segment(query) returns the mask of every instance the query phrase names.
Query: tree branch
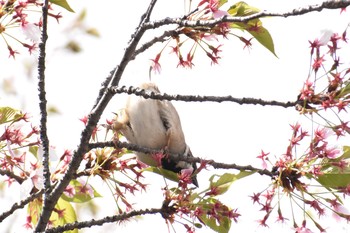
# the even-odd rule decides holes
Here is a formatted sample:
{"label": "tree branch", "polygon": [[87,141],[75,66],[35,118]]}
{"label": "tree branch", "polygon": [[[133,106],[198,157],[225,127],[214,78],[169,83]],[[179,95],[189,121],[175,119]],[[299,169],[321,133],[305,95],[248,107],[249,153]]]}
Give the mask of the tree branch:
{"label": "tree branch", "polygon": [[139,49],[135,50],[134,54],[132,55],[131,60],[133,60],[137,57],[136,56],[145,51],[156,43],[160,42],[164,42],[165,41],[169,39],[167,38],[174,36],[179,35],[179,31],[177,30],[169,30],[171,31],[166,31],[161,35],[157,37],[155,37],[151,40],[143,44]]}
{"label": "tree branch", "polygon": [[13,205],[10,209],[10,210],[3,212],[0,216],[0,223],[9,216],[13,214],[16,210],[21,209],[30,202],[41,196],[44,192],[43,188],[42,190],[41,190],[34,194],[30,195],[25,199],[17,203],[13,204]]}
{"label": "tree branch", "polygon": [[[100,101],[109,84],[111,81],[111,80],[115,75],[118,67],[116,68],[114,68],[110,73],[110,74],[104,81],[101,85],[101,90],[100,88],[99,94],[93,107],[94,109]],[[156,1],[152,1],[150,4],[148,9],[141,17],[140,23],[136,30],[136,31],[143,27],[144,22],[148,22],[152,11],[155,5]],[[151,46],[152,44],[149,47],[145,48],[137,53],[134,52],[134,55],[130,58],[128,62],[135,59],[136,55],[142,52]],[[130,42],[129,40],[129,44],[131,44],[131,42],[134,37],[135,36],[132,36]],[[134,35],[137,34],[136,32]]]}
{"label": "tree branch", "polygon": [[19,184],[23,183],[23,182],[25,179],[19,176],[8,170],[0,169],[0,175],[8,176],[8,177],[13,179],[17,181]]}
{"label": "tree branch", "polygon": [[101,84],[101,88],[100,89],[94,105],[92,109],[96,108],[97,105],[100,101],[108,87],[109,84],[112,78],[114,73],[115,73],[117,68],[114,68],[107,77]]}
{"label": "tree branch", "polygon": [[[198,157],[191,157],[185,156],[181,154],[167,154],[172,160],[176,162],[183,161],[190,163],[204,163],[209,165],[216,169],[233,169],[243,171],[249,171],[256,172],[262,175],[266,175],[272,177],[276,175],[274,172],[263,169],[256,168],[250,165],[244,166],[238,165],[234,163],[230,164],[223,163],[212,160],[208,160],[202,159]],[[89,143],[89,149],[99,148],[110,147],[120,148],[118,149],[125,148],[133,151],[146,153],[148,154],[164,153],[164,151],[144,147],[134,144],[119,141],[117,142],[110,141],[108,142]]]}
{"label": "tree branch", "polygon": [[[35,232],[40,232],[44,231],[51,215],[53,209],[59,198],[63,192],[65,188],[73,178],[82,160],[83,156],[88,150],[88,144],[91,137],[92,133],[104,110],[109,102],[113,96],[113,94],[109,92],[103,91],[104,87],[107,88],[108,84],[103,84],[103,86],[99,93],[104,93],[100,99],[97,104],[94,104],[94,107],[89,115],[87,123],[85,128],[81,134],[80,144],[74,154],[64,177],[61,179],[48,198],[47,205],[44,205],[43,210],[37,225]],[[140,24],[136,31],[133,35],[125,51],[121,61],[115,70],[114,74],[112,75],[111,80],[109,85],[113,86],[118,85],[119,81],[137,46],[146,29],[143,25],[149,20],[149,17],[157,0],[152,0],[145,14],[144,20]]]}
{"label": "tree branch", "polygon": [[[321,4],[297,9],[290,12],[282,13],[261,12],[247,16],[241,17],[224,17],[217,19],[207,21],[203,20],[196,21],[186,20],[182,18],[167,18],[159,21],[149,22],[149,19],[157,0],[152,0],[145,14],[141,17],[141,21],[135,32],[132,36],[125,50],[123,57],[111,76],[109,76],[103,84],[98,99],[89,116],[87,124],[81,135],[80,143],[73,156],[68,169],[65,175],[50,194],[46,191],[44,198],[44,204],[41,217],[39,219],[35,232],[43,232],[47,225],[50,216],[54,207],[65,188],[73,177],[81,162],[84,154],[88,151],[90,147],[89,143],[92,133],[104,110],[113,96],[112,89],[108,86],[117,86],[127,65],[134,55],[137,46],[146,30],[160,27],[164,25],[175,24],[181,27],[195,27],[199,26],[210,27],[223,22],[246,22],[252,19],[270,16],[286,17],[304,14],[314,11],[320,11],[324,9],[331,9],[344,8],[350,5],[350,0],[336,1],[328,1]],[[40,106],[42,112],[41,129],[44,150],[44,164],[45,188],[50,186],[49,180],[45,177],[49,177],[48,163],[45,162],[49,160],[48,153],[49,143],[46,134],[46,107],[44,74],[45,64],[45,43],[47,39],[46,30],[47,4],[49,0],[45,0],[43,11],[43,16],[44,24],[42,37],[42,43],[38,46],[40,47],[39,66],[39,88],[41,88],[39,95],[41,101]],[[208,161],[212,166],[223,167],[223,164]],[[183,159],[193,159],[193,162],[200,162],[200,158],[180,158]],[[238,165],[230,164],[225,167],[235,167]]]}
{"label": "tree branch", "polygon": [[[40,137],[43,149],[43,158],[42,162],[43,166],[44,186],[45,194],[44,192],[43,210],[47,210],[51,208],[49,203],[50,201],[48,198],[49,193],[51,184],[50,179],[51,176],[49,166],[49,141],[47,133],[47,111],[46,109],[47,105],[45,85],[45,71],[46,49],[46,43],[48,38],[47,31],[48,5],[48,0],[45,0],[42,9],[42,24],[41,41],[39,45],[40,54],[38,60],[38,81],[39,99],[40,117],[41,115],[40,124]],[[42,222],[40,217],[37,227],[41,232],[46,227],[47,221]]]}
{"label": "tree branch", "polygon": [[55,233],[64,232],[75,229],[80,229],[94,226],[98,226],[102,225],[106,223],[110,223],[127,220],[128,219],[137,216],[152,214],[162,213],[164,212],[163,208],[159,209],[153,208],[152,209],[138,210],[136,210],[118,215],[108,216],[104,218],[97,220],[91,219],[93,220],[88,221],[71,223],[66,224],[62,226],[57,227],[46,230],[45,233]]}
{"label": "tree branch", "polygon": [[128,87],[125,86],[119,87],[114,86],[109,88],[110,92],[114,94],[125,93],[129,94],[133,94],[137,96],[141,96],[147,99],[166,100],[184,101],[187,102],[217,102],[219,103],[227,101],[228,102],[233,102],[237,103],[241,105],[246,104],[260,105],[265,106],[267,105],[272,106],[278,106],[286,108],[290,107],[294,107],[299,101],[290,102],[268,101],[260,99],[250,98],[235,98],[230,95],[226,96],[210,96],[188,95],[170,95],[166,93],[158,93],[149,91],[132,86]]}
{"label": "tree branch", "polygon": [[46,98],[45,81],[45,72],[46,66],[45,68],[46,50],[46,42],[48,38],[47,31],[48,4],[48,0],[46,0],[42,8],[43,22],[42,27],[41,42],[39,45],[40,50],[40,54],[38,60],[38,83],[39,97],[40,117],[41,115],[40,124],[40,137],[43,149],[43,164],[44,186],[47,191],[50,187],[50,181],[49,158],[49,141],[47,133],[47,112],[46,108],[47,102]]}
{"label": "tree branch", "polygon": [[176,24],[181,27],[212,27],[221,23],[226,22],[239,22],[243,23],[255,19],[265,17],[285,17],[296,16],[305,14],[316,11],[321,11],[325,9],[336,9],[345,8],[350,5],[350,0],[344,0],[338,1],[330,0],[319,4],[308,6],[298,8],[291,11],[279,13],[275,12],[262,11],[251,15],[238,17],[234,16],[223,16],[223,17],[211,20],[199,20],[195,21],[189,20],[185,20],[182,18],[166,18],[161,20],[150,22],[145,24],[145,29],[154,29],[165,25]]}

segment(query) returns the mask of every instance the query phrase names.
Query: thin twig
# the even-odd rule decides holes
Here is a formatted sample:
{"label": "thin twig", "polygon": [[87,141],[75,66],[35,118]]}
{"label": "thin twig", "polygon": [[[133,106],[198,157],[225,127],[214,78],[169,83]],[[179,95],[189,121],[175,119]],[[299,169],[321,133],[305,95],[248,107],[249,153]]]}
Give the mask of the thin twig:
{"label": "thin twig", "polygon": [[155,44],[159,42],[163,42],[167,40],[169,39],[167,38],[174,36],[179,35],[179,31],[177,30],[172,30],[168,31],[164,31],[164,32],[162,35],[155,37],[149,41],[143,44],[137,49],[135,51],[131,58],[131,60],[133,60],[137,57],[136,56],[142,53],[148,49]]}
{"label": "thin twig", "polygon": [[[166,31],[161,35],[145,43],[138,49],[135,52],[131,58],[131,60],[134,60],[138,54],[142,53],[155,44],[159,42],[163,42],[167,40],[172,36],[178,35],[182,33],[180,29],[183,27],[206,27],[212,27],[219,24],[223,22],[246,22],[250,20],[269,16],[276,17],[285,17],[296,16],[308,13],[315,11],[321,11],[324,9],[333,9],[344,8],[350,5],[350,1],[348,0],[346,1],[329,1],[319,4],[312,6],[301,7],[297,9],[293,9],[292,11],[279,13],[274,12],[262,11],[248,16],[240,17],[234,17],[226,16],[213,20],[200,20],[198,21],[186,20],[191,13],[185,16],[178,18],[166,18],[162,20],[146,23],[145,26],[148,29],[153,29],[167,25],[176,24],[180,27],[174,30]],[[197,11],[199,9],[195,9],[193,12]]]}
{"label": "thin twig", "polygon": [[195,21],[191,20],[185,20],[182,18],[170,18],[168,17],[164,19],[147,23],[145,25],[146,29],[154,29],[163,26],[167,25],[176,24],[181,27],[212,27],[221,23],[226,22],[243,22],[241,23],[247,22],[251,20],[266,17],[284,17],[297,16],[305,14],[316,11],[321,11],[325,9],[336,9],[345,8],[350,5],[350,0],[345,0],[337,1],[331,0],[319,4],[297,8],[287,12],[273,12],[263,11],[253,14],[246,16],[223,16],[223,17],[211,20],[199,20]]}
{"label": "thin twig", "polygon": [[[111,71],[109,76],[105,79],[101,85],[101,87],[97,98],[93,107],[94,109],[100,101],[108,87],[113,77],[116,77],[117,69],[118,71],[119,66],[118,66]],[[143,28],[144,23],[149,22],[150,15],[156,2],[157,1],[152,1],[149,6],[149,7],[145,13],[141,16],[140,22],[136,30],[135,29],[136,32]],[[136,56],[138,53],[133,52],[134,55],[133,55],[127,59],[127,62],[131,61],[129,60],[134,60]],[[134,35],[138,34],[136,33],[134,33],[129,42],[129,45],[134,44],[132,43],[134,40]],[[143,34],[142,32],[142,35],[139,37],[141,38]],[[148,48],[144,48],[144,50]],[[141,49],[141,51],[139,53],[143,51]]]}
{"label": "thin twig", "polygon": [[9,216],[13,214],[16,210],[21,209],[26,205],[32,201],[40,197],[44,192],[43,188],[42,190],[41,190],[34,194],[30,195],[25,199],[17,203],[14,203],[10,209],[10,210],[3,212],[0,216],[0,223]]}
{"label": "thin twig", "polygon": [[126,66],[131,59],[133,55],[140,40],[147,29],[144,25],[149,22],[149,18],[157,1],[158,0],[151,0],[151,2],[145,14],[141,17],[141,21],[135,32],[131,37],[131,39],[125,51],[122,59],[112,78],[111,82],[111,86],[117,86]]}
{"label": "thin twig", "polygon": [[13,179],[17,181],[19,184],[23,183],[24,179],[25,180],[24,178],[19,176],[8,170],[0,169],[0,175],[8,176],[8,177]]}
{"label": "thin twig", "polygon": [[108,87],[111,80],[116,70],[116,68],[114,68],[106,78],[101,84],[101,86],[97,97],[94,105],[93,106],[94,109],[100,101]]}
{"label": "thin twig", "polygon": [[[165,25],[176,24],[182,27],[188,27],[205,26],[210,27],[223,22],[246,22],[253,19],[270,16],[286,17],[304,14],[314,11],[320,11],[323,9],[329,9],[344,8],[350,5],[350,0],[336,1],[328,1],[318,5],[297,9],[293,11],[285,13],[270,13],[265,11],[243,17],[223,17],[218,19],[206,21],[202,20],[196,21],[184,20],[181,18],[174,18],[176,19],[167,18],[163,20],[153,22],[149,22],[149,17],[157,0],[152,0],[146,12],[143,16],[139,26],[133,35],[125,51],[121,61],[113,74],[109,86],[117,86],[123,74],[125,69],[135,52],[137,46],[139,42],[146,30],[160,27]],[[47,202],[44,202],[43,210],[36,229],[35,232],[43,232],[47,225],[50,216],[54,207],[65,188],[73,177],[79,166],[84,154],[87,152],[90,147],[88,144],[93,131],[103,112],[113,95],[114,93],[102,91],[104,94],[92,110],[89,116],[87,124],[81,135],[80,143],[74,154],[69,167],[65,175],[51,193],[49,197],[46,198]],[[43,73],[44,66],[44,60],[42,56],[45,54],[45,46],[44,41],[39,45],[41,52],[41,56],[42,62],[38,61]],[[45,2],[43,10],[47,10],[47,0]],[[44,152],[46,147],[48,154],[48,144],[44,144]],[[49,174],[47,169],[45,167],[45,177]],[[47,16],[47,12],[43,13],[45,18]],[[42,129],[45,134],[47,129]],[[47,37],[42,39],[46,41]],[[42,103],[46,105],[46,101]]]}
{"label": "thin twig", "polygon": [[[245,166],[234,164],[236,163],[229,164],[225,163],[217,162],[213,160],[208,160],[202,159],[198,157],[193,157],[185,156],[181,154],[167,154],[174,162],[183,161],[190,163],[204,163],[209,165],[216,169],[233,169],[243,171],[249,171],[256,172],[262,175],[266,175],[272,177],[276,175],[276,174],[270,171],[263,169],[256,168],[250,165],[245,165]],[[89,143],[89,149],[109,147],[115,147],[120,149],[123,148],[134,151],[149,154],[162,153],[165,151],[161,150],[153,149],[144,147],[134,144],[119,141],[117,142],[110,141],[108,142]]]}
{"label": "thin twig", "polygon": [[[104,110],[109,102],[113,96],[110,92],[104,92],[104,93],[100,100],[94,107],[89,115],[88,120],[86,126],[82,132],[81,135],[80,143],[77,149],[73,154],[72,159],[66,172],[63,178],[61,179],[48,198],[50,201],[44,207],[35,232],[40,232],[44,231],[46,227],[54,207],[58,200],[61,195],[66,187],[73,178],[83,158],[83,156],[88,150],[88,144],[91,137],[92,133]],[[113,85],[114,86],[118,85],[120,79],[128,63],[146,29],[143,24],[147,22],[157,0],[152,0],[145,14],[144,22],[143,20],[142,25],[136,31],[133,35],[131,40],[126,48],[121,61],[115,70],[114,74],[113,74],[109,85]]]}
{"label": "thin twig", "polygon": [[166,93],[158,93],[141,89],[137,87],[130,86],[130,87],[123,86],[121,87],[110,87],[109,90],[114,94],[124,93],[129,94],[133,94],[137,96],[141,96],[147,99],[166,100],[184,101],[187,102],[217,102],[219,103],[227,101],[228,102],[233,102],[237,103],[241,105],[245,104],[249,104],[267,106],[267,105],[272,106],[278,106],[286,108],[289,107],[294,107],[298,101],[291,102],[269,101],[260,99],[250,98],[235,98],[230,95],[226,96],[210,96],[188,95],[170,95]]}
{"label": "thin twig", "polygon": [[46,230],[45,233],[55,233],[64,232],[75,229],[80,229],[94,226],[98,226],[102,225],[106,223],[113,223],[121,221],[127,220],[133,217],[140,216],[148,214],[153,214],[162,213],[165,211],[161,208],[162,209],[151,208],[153,209],[136,210],[118,215],[108,216],[104,218],[96,220],[93,219],[88,221],[80,222],[69,223],[62,226],[57,227]]}

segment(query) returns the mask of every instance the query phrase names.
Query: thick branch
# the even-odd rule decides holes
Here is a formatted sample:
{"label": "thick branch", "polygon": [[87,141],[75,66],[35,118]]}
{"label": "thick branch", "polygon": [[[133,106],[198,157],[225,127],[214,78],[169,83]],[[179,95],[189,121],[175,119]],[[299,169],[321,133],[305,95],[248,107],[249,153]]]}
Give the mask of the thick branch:
{"label": "thick branch", "polygon": [[212,27],[221,23],[226,22],[247,22],[254,19],[265,17],[285,17],[296,16],[305,14],[316,11],[321,11],[325,9],[336,9],[345,8],[350,5],[350,0],[344,0],[338,1],[330,0],[319,4],[302,7],[295,9],[291,11],[279,13],[280,12],[273,12],[263,11],[253,14],[246,16],[237,17],[227,16],[223,16],[223,17],[211,20],[201,20],[195,21],[189,20],[185,20],[182,18],[166,18],[162,20],[151,22],[145,24],[146,29],[152,29],[160,27],[165,25],[176,24],[182,27]]}
{"label": "thick branch", "polygon": [[47,191],[50,187],[50,181],[49,158],[49,141],[47,133],[47,112],[46,108],[47,104],[46,96],[45,83],[45,74],[46,46],[46,42],[48,38],[47,31],[48,4],[48,1],[46,0],[44,6],[42,7],[43,15],[43,24],[42,29],[41,42],[39,45],[40,50],[40,54],[38,60],[38,77],[39,103],[40,113],[41,117],[40,122],[40,136],[43,149],[43,164],[44,186]]}
{"label": "thick branch", "polygon": [[109,84],[112,78],[114,73],[115,73],[117,68],[114,68],[106,78],[101,84],[101,85],[98,96],[97,97],[94,106],[93,104],[93,109],[96,108],[97,105],[100,101],[108,87]]}
{"label": "thick branch", "polygon": [[125,213],[118,215],[110,216],[97,220],[92,219],[91,221],[78,222],[66,224],[62,226],[57,227],[46,230],[45,233],[56,233],[63,232],[75,229],[80,229],[94,226],[98,226],[102,225],[106,223],[110,223],[127,220],[131,218],[136,216],[140,216],[148,214],[152,214],[163,213],[164,211],[163,209],[159,209],[151,208],[153,209],[137,210],[133,211],[126,213]]}
{"label": "thick branch", "polygon": [[[68,169],[65,175],[52,192],[50,196],[46,199],[49,199],[44,207],[35,232],[40,232],[44,231],[51,215],[53,209],[59,198],[63,192],[66,187],[73,178],[82,160],[83,156],[88,150],[88,144],[93,131],[103,112],[105,108],[113,96],[113,94],[109,92],[104,92],[104,95],[100,98],[98,97],[99,102],[95,104],[90,114],[88,119],[87,124],[81,135],[80,143],[78,147],[73,156]],[[146,29],[145,30],[144,24],[147,22],[157,0],[152,0],[146,12],[142,18],[143,19],[140,23],[140,26],[136,30],[126,49],[121,61],[111,78],[110,85],[118,85],[119,81],[137,46]],[[107,84],[103,84],[103,88],[99,91],[102,93],[104,87],[107,88]]]}
{"label": "thick branch", "polygon": [[[46,210],[50,210],[51,208],[48,197],[50,189],[51,184],[50,179],[51,176],[49,166],[49,141],[47,133],[47,112],[46,108],[47,104],[46,96],[45,83],[45,71],[46,49],[46,42],[48,38],[47,31],[48,5],[48,0],[45,0],[42,9],[42,25],[41,42],[39,45],[40,52],[38,60],[38,83],[39,99],[40,117],[41,115],[40,124],[40,137],[43,149],[43,161],[42,159],[43,166],[44,186],[45,194],[44,192],[43,210],[43,214]],[[41,232],[46,227],[47,221],[41,221],[40,217],[37,227]]]}
{"label": "thick branch", "polygon": [[246,104],[260,105],[264,106],[268,105],[273,106],[278,106],[287,108],[288,107],[294,107],[298,101],[292,102],[266,101],[266,100],[251,98],[235,98],[230,95],[226,96],[210,96],[188,95],[170,95],[166,93],[160,94],[162,93],[157,93],[149,91],[135,87],[130,86],[130,87],[123,86],[121,87],[112,87],[109,89],[111,93],[116,94],[123,93],[132,94],[146,98],[161,100],[170,100],[190,102],[217,102],[219,103],[227,101],[228,102],[233,102],[237,103],[241,105]]}
{"label": "thick branch", "polygon": [[[233,169],[243,171],[251,171],[256,172],[262,175],[266,175],[272,177],[276,175],[273,172],[263,169],[256,168],[250,165],[244,166],[238,165],[233,163],[229,164],[213,161],[215,160],[208,160],[202,159],[198,157],[191,157],[185,156],[181,154],[169,154],[172,160],[176,162],[181,161],[185,161],[191,163],[204,163],[209,165],[216,169]],[[149,154],[161,153],[165,152],[161,150],[152,149],[133,144],[118,141],[118,142],[109,141],[111,142],[90,143],[89,146],[90,149],[108,147],[125,148],[133,151],[146,153]]]}
{"label": "thick branch", "polygon": [[[163,20],[153,22],[149,22],[151,13],[157,0],[152,0],[145,14],[141,17],[141,21],[126,48],[123,56],[113,75],[107,78],[106,82],[104,82],[100,91],[100,94],[89,116],[87,124],[81,135],[80,143],[74,154],[69,167],[65,175],[49,196],[45,198],[42,214],[39,220],[38,225],[35,231],[40,232],[44,231],[48,222],[50,216],[55,205],[65,188],[73,177],[79,166],[84,154],[90,149],[89,142],[92,133],[99,120],[102,113],[113,96],[112,89],[106,89],[110,86],[117,86],[127,65],[134,55],[137,46],[145,31],[149,29],[157,28],[164,25],[175,24],[181,27],[194,27],[199,26],[210,27],[223,22],[246,22],[252,19],[270,16],[275,16],[286,17],[299,15],[314,11],[320,11],[324,9],[333,9],[346,7],[350,4],[350,0],[336,1],[328,1],[321,4],[304,8],[300,8],[290,12],[284,13],[271,13],[263,11],[256,14],[243,17],[223,17],[219,19],[204,21],[192,21],[181,18],[174,18],[176,19],[167,18]],[[43,73],[45,65],[45,43],[47,38],[46,31],[46,20],[44,26],[42,42],[39,46],[41,51],[39,61],[39,88],[45,86]],[[44,153],[44,160],[48,161],[48,140],[45,139],[46,131],[46,111],[42,112],[42,126]],[[41,104],[41,109],[46,108],[46,104],[45,93],[45,89],[42,89],[40,94]],[[45,0],[45,4],[43,10],[43,21],[47,16],[47,4],[48,0]],[[44,164],[44,173],[45,177],[49,177],[48,163]],[[219,167],[223,164],[208,161],[211,165]],[[49,180],[45,178],[45,188],[49,187]],[[200,162],[200,158],[192,158],[196,162]],[[233,163],[227,167],[235,167]],[[191,159],[189,158],[180,158],[183,159]]]}

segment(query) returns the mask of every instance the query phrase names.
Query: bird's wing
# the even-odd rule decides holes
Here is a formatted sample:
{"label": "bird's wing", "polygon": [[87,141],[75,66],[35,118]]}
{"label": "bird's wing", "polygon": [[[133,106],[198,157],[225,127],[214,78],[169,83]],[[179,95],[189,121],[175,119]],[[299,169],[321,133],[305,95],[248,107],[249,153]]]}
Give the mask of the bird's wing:
{"label": "bird's wing", "polygon": [[166,131],[167,141],[167,149],[172,153],[184,153],[186,146],[185,140],[181,125],[180,119],[176,110],[174,106],[168,101],[158,101],[158,109],[160,118],[164,127]]}

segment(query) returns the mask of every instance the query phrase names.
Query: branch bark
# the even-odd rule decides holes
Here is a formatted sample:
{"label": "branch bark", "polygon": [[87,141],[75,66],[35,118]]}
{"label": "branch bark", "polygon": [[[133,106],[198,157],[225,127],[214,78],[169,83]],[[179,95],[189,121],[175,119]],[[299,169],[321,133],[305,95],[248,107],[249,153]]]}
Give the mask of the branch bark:
{"label": "branch bark", "polygon": [[[39,99],[40,117],[41,115],[40,124],[40,136],[43,149],[43,158],[42,162],[43,166],[44,186],[43,210],[43,214],[50,210],[52,205],[50,202],[49,195],[51,183],[50,178],[51,177],[49,165],[49,139],[47,133],[47,112],[46,108],[47,104],[46,96],[45,83],[45,72],[46,50],[46,42],[48,38],[47,32],[47,28],[49,1],[45,0],[42,9],[42,18],[43,22],[42,27],[41,42],[39,45],[40,52],[38,60],[38,81]],[[42,221],[42,215],[38,222],[36,230],[42,231],[47,226],[47,221]]]}
{"label": "branch bark", "polygon": [[263,11],[253,14],[246,16],[238,17],[234,16],[224,16],[216,19],[210,20],[199,20],[195,21],[191,20],[185,20],[182,18],[167,18],[160,20],[147,23],[145,26],[146,29],[154,29],[163,26],[168,25],[175,24],[182,27],[192,27],[190,28],[199,27],[212,27],[221,23],[226,22],[239,22],[243,23],[254,19],[266,17],[282,17],[287,18],[287,17],[303,15],[312,12],[317,11],[321,11],[325,9],[338,9],[345,8],[350,5],[350,0],[344,0],[338,1],[330,0],[319,4],[302,7],[286,12],[273,12]]}
{"label": "branch bark", "polygon": [[[266,169],[262,169],[256,168],[250,165],[245,165],[245,166],[234,164],[236,163],[229,164],[213,161],[215,160],[208,160],[202,159],[198,157],[191,157],[185,156],[181,154],[169,154],[166,156],[170,156],[172,161],[176,162],[181,161],[185,161],[189,163],[202,163],[207,164],[211,166],[216,169],[233,169],[243,171],[250,171],[259,173],[261,175],[266,175],[272,177],[276,175],[275,173]],[[90,143],[89,146],[90,149],[99,148],[110,147],[114,147],[120,149],[125,148],[129,150],[146,153],[148,154],[163,153],[164,151],[139,146],[139,145],[123,142],[118,141],[118,142],[109,141],[109,142]]]}
{"label": "branch bark", "polygon": [[10,210],[3,212],[0,216],[0,223],[9,216],[13,214],[16,210],[24,208],[27,204],[36,199],[40,197],[44,192],[44,190],[43,189],[32,195],[30,195],[25,199],[17,203],[14,203],[10,209]]}
{"label": "branch bark", "polygon": [[75,229],[80,229],[94,226],[98,226],[102,225],[106,223],[111,223],[116,222],[123,221],[136,216],[140,216],[144,215],[151,214],[163,213],[163,209],[159,209],[153,208],[152,209],[138,210],[136,210],[118,215],[108,216],[104,218],[96,220],[93,219],[89,221],[70,223],[63,226],[61,226],[49,229],[44,232],[47,233],[58,233],[67,231]]}
{"label": "branch bark", "polygon": [[286,102],[274,101],[268,101],[260,99],[250,98],[235,98],[230,95],[226,96],[210,96],[188,95],[170,95],[166,93],[158,93],[144,90],[137,87],[130,86],[130,87],[123,86],[121,87],[116,87],[114,86],[109,89],[111,93],[116,94],[122,93],[131,94],[144,97],[146,99],[167,100],[172,101],[170,100],[189,102],[219,102],[217,103],[226,102],[234,102],[241,105],[245,104],[249,104],[265,106],[269,105],[270,106],[278,106],[286,108],[290,107],[294,107],[299,101],[293,101],[295,102],[290,101]]}
{"label": "branch bark", "polygon": [[[183,18],[167,18],[158,21],[150,22],[149,19],[157,0],[151,0],[149,7],[141,18],[139,26],[137,27],[128,44],[121,60],[119,64],[106,79],[103,83],[98,96],[89,116],[87,124],[81,135],[80,143],[74,154],[69,167],[65,175],[52,191],[50,189],[50,173],[48,164],[49,158],[49,141],[47,136],[46,127],[47,114],[46,110],[45,83],[45,53],[47,36],[46,32],[47,20],[48,0],[45,0],[43,11],[43,26],[42,41],[39,46],[40,50],[39,63],[39,94],[41,114],[41,135],[44,151],[44,156],[43,161],[44,167],[45,187],[44,204],[41,217],[38,222],[35,232],[44,232],[53,209],[64,190],[74,176],[82,160],[84,154],[93,147],[89,143],[92,133],[108,103],[114,95],[116,90],[108,87],[113,87],[117,86],[130,60],[134,59],[137,54],[135,51],[143,35],[147,30],[173,24],[182,27],[210,27],[225,22],[246,22],[253,19],[265,17],[287,17],[300,15],[315,11],[320,11],[324,9],[331,9],[344,8],[350,5],[350,0],[336,1],[328,1],[321,4],[299,8],[289,12],[283,13],[277,13],[264,11],[244,17],[233,17],[225,16],[218,19],[210,20],[206,21],[202,20],[196,21],[187,20]],[[268,174],[268,172],[248,166],[240,166],[233,164],[227,164],[217,163],[213,161],[204,161],[217,168],[228,168],[254,170],[262,174]],[[153,45],[153,44],[166,38],[165,35],[143,45],[139,51],[143,51]],[[197,158],[185,158],[178,156],[179,159],[183,160],[188,159],[189,162],[200,162],[204,160]],[[274,105],[286,107],[294,106],[293,102],[286,103],[270,103]],[[242,100],[236,99],[235,102],[242,104],[251,102],[250,98]],[[225,97],[228,99],[218,99],[217,102],[228,101],[233,101],[234,97]],[[201,98],[193,97],[185,97],[197,101],[205,101],[205,97]],[[259,104],[266,105],[268,104],[260,100]],[[177,98],[181,99],[183,97],[169,97],[163,97],[164,98]]]}
{"label": "branch bark", "polygon": [[[113,96],[113,94],[105,90],[103,95],[97,102],[91,112],[88,119],[87,124],[81,135],[80,143],[72,158],[72,159],[65,175],[45,200],[41,216],[36,227],[35,232],[43,232],[47,225],[52,212],[59,198],[68,184],[73,178],[83,158],[83,155],[89,150],[88,144],[93,131],[105,108]],[[111,78],[110,85],[118,85],[119,81],[135,50],[146,29],[144,26],[148,21],[157,0],[151,0],[148,8],[142,18],[139,26],[133,35],[126,49],[122,59]],[[105,85],[105,89],[109,86]],[[99,92],[103,92],[102,88]]]}
{"label": "branch bark", "polygon": [[19,184],[23,183],[23,182],[25,179],[19,176],[8,170],[0,169],[0,175],[8,176],[10,178],[16,180],[16,182],[20,183]]}

